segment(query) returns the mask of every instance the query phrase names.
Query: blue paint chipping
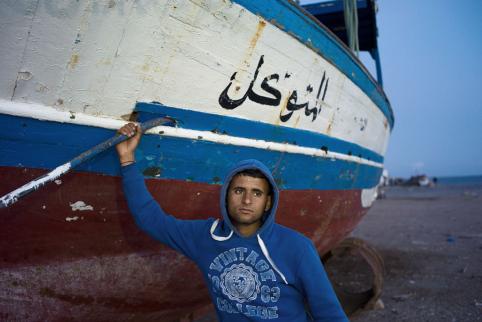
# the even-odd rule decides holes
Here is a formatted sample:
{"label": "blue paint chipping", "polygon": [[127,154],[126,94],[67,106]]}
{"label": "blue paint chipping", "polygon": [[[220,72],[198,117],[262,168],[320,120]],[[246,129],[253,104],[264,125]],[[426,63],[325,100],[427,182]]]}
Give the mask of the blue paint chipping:
{"label": "blue paint chipping", "polygon": [[265,0],[261,1],[245,0],[232,0],[253,13],[262,17],[293,36],[316,51],[326,59],[332,63],[351,80],[362,89],[365,93],[379,108],[386,117],[391,128],[393,128],[394,122],[393,112],[389,102],[382,90],[361,66],[354,56],[347,52],[337,39],[311,19],[296,5],[288,0]]}
{"label": "blue paint chipping", "polygon": [[[173,179],[212,184],[221,184],[220,180],[232,164],[242,159],[255,158],[267,164],[274,174],[282,189],[348,190],[374,187],[378,182],[382,169],[375,167],[344,161],[228,145],[218,144],[210,142],[145,134],[136,153],[136,158],[140,168],[147,178],[151,176],[164,179]],[[115,131],[88,126],[36,120],[16,116],[0,115],[0,166],[52,169],[114,135]],[[119,175],[119,165],[115,150],[111,149],[82,164],[77,170],[113,176]]]}

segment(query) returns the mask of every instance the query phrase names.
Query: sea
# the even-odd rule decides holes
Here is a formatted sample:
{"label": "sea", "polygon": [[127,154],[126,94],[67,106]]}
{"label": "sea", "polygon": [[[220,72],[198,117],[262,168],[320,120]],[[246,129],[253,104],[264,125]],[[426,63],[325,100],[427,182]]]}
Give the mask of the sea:
{"label": "sea", "polygon": [[[441,177],[437,177],[433,186],[420,187],[416,186],[392,186],[384,188],[385,196],[395,198],[412,198],[421,199],[460,196],[462,196],[469,199],[482,197],[482,175],[477,175],[473,176],[461,176]],[[436,179],[431,176],[431,180]]]}
{"label": "sea", "polygon": [[476,175],[474,176],[460,176],[442,177],[438,177],[437,180],[437,184],[451,186],[449,185],[470,186],[482,186],[482,175]]}

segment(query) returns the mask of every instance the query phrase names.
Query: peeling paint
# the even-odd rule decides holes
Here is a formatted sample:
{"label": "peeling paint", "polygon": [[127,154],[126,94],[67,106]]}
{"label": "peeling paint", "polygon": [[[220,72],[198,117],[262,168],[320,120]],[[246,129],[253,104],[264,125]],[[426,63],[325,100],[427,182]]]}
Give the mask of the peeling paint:
{"label": "peeling paint", "polygon": [[143,173],[144,176],[153,177],[160,177],[162,172],[160,167],[158,167],[152,166],[154,167],[149,167],[144,170]]}
{"label": "peeling paint", "polygon": [[21,71],[19,72],[18,73],[18,78],[19,80],[23,80],[27,81],[31,79],[32,79],[33,75],[30,72],[26,71]]}
{"label": "peeling paint", "polygon": [[74,203],[70,203],[70,207],[72,208],[72,211],[93,211],[94,209],[91,205],[87,205],[84,201],[77,201]]}
{"label": "peeling paint", "polygon": [[35,87],[36,92],[43,93],[45,93],[49,91],[49,88],[45,85],[41,83],[37,83],[36,88]]}
{"label": "peeling paint", "polygon": [[42,176],[42,177],[36,180],[32,181],[9,193],[0,198],[0,203],[6,206],[15,203],[18,199],[24,192],[32,190],[36,190],[40,187],[44,185],[45,183],[50,182],[61,176],[63,174],[69,171],[71,166],[69,162],[56,168],[50,172],[46,176]]}
{"label": "peeling paint", "polygon": [[76,221],[80,218],[77,216],[73,216],[75,217],[67,217],[66,216],[65,221],[69,222],[74,221]]}

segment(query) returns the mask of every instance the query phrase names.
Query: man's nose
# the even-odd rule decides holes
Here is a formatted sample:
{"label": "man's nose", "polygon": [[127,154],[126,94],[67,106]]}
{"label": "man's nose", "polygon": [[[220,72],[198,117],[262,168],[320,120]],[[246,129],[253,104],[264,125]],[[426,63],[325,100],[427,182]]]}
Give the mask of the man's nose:
{"label": "man's nose", "polygon": [[243,196],[243,200],[242,200],[244,204],[250,204],[251,202],[251,197],[249,193],[245,193]]}

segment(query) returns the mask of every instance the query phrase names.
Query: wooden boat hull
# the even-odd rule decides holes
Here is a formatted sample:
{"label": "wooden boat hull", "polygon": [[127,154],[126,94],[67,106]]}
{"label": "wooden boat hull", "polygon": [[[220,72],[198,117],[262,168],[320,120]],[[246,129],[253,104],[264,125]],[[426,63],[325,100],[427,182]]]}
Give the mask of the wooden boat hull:
{"label": "wooden boat hull", "polygon": [[[56,2],[32,1],[0,3],[2,46],[0,50],[0,194],[4,194],[67,161],[109,137],[129,118],[137,115],[139,120],[159,115],[169,115],[179,121],[177,127],[157,127],[144,136],[135,157],[152,193],[167,211],[181,218],[204,218],[218,216],[219,187],[228,168],[239,160],[255,158],[265,163],[272,171],[281,190],[281,200],[277,220],[311,237],[321,254],[326,252],[351,232],[372,205],[393,121],[390,105],[381,89],[355,57],[326,30],[290,1],[279,0],[107,2],[76,1],[64,6]],[[202,277],[188,260],[152,240],[136,228],[128,212],[121,190],[118,161],[113,150],[109,151],[0,212],[0,320],[51,321],[76,319],[93,321],[97,320],[168,321],[184,316],[209,302]]]}
{"label": "wooden boat hull", "polygon": [[[1,211],[0,224],[2,259],[0,263],[0,311],[6,319],[15,318],[34,320],[38,317],[44,320],[73,316],[86,320],[174,320],[208,304],[209,299],[202,276],[189,260],[153,240],[135,226],[123,196],[115,152],[110,151],[84,164],[79,170],[64,176]],[[326,252],[343,239],[357,224],[369,208],[361,196],[371,189],[361,188],[370,180],[376,180],[379,169],[330,158],[317,159],[307,155],[291,156],[285,152],[209,143],[206,147],[199,139],[164,138],[153,132],[144,136],[137,153],[138,165],[144,174],[149,189],[165,210],[179,218],[189,219],[219,217],[219,191],[223,175],[232,162],[252,157],[263,160],[271,168],[281,188],[278,221],[303,233],[312,239],[320,252]],[[0,134],[4,141],[3,151],[15,150],[10,153],[2,153],[4,166],[0,167],[1,186],[0,191],[2,195],[47,172],[54,165],[69,159],[87,149],[91,141],[100,141],[114,134],[113,130],[3,115],[0,120],[3,124]],[[322,187],[344,185],[361,187],[353,189],[327,189]],[[299,169],[295,173],[283,169]],[[192,169],[188,177],[185,169]]]}
{"label": "wooden boat hull", "polygon": [[[22,202],[2,211],[0,226],[2,256],[0,266],[0,310],[3,319],[40,320],[73,316],[82,320],[105,320],[113,319],[139,321],[146,320],[158,320],[167,321],[185,315],[209,303],[209,298],[201,275],[193,263],[182,256],[152,240],[136,227],[127,209],[121,190],[120,178],[116,177],[85,173],[72,173],[63,177],[60,185],[53,184],[25,198]],[[327,191],[299,190],[281,192],[279,222],[302,232],[314,240],[321,253],[327,251],[351,231],[368,210],[360,205],[360,191]],[[179,181],[150,179],[147,185],[166,210],[181,218],[200,218],[200,213],[218,216],[219,212],[214,201],[219,197],[219,185],[195,184]],[[9,182],[2,186],[1,194],[45,172],[44,170],[1,167],[0,177]],[[94,210],[72,211],[73,196],[91,206]]]}

